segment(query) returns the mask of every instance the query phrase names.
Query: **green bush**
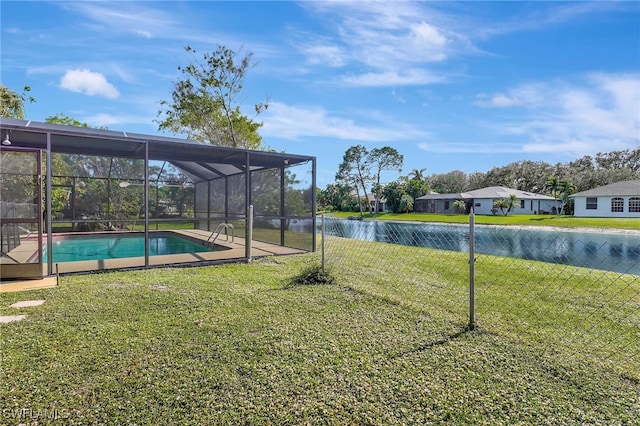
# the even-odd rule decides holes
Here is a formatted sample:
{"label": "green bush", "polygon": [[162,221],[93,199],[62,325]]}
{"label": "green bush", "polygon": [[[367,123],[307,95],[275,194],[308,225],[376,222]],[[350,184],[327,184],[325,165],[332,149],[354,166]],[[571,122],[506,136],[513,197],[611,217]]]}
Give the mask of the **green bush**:
{"label": "green bush", "polygon": [[289,286],[308,285],[314,285],[335,284],[335,278],[328,272],[323,270],[320,264],[315,264],[309,266],[305,268],[298,274],[291,279]]}

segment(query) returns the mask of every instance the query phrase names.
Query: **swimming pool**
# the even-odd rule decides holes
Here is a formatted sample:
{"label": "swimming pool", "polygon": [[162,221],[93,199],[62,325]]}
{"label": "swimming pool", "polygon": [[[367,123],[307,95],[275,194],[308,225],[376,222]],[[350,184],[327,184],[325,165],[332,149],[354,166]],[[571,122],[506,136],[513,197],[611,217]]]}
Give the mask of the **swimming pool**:
{"label": "swimming pool", "polygon": [[[52,250],[54,263],[63,262],[70,262],[91,260],[116,259],[120,258],[143,257],[145,253],[144,235],[136,234],[132,235],[120,234],[121,235],[67,236],[54,238]],[[194,253],[214,251],[201,243],[169,233],[149,236],[149,256],[168,255],[186,253]],[[49,261],[45,250],[43,257],[43,263]]]}

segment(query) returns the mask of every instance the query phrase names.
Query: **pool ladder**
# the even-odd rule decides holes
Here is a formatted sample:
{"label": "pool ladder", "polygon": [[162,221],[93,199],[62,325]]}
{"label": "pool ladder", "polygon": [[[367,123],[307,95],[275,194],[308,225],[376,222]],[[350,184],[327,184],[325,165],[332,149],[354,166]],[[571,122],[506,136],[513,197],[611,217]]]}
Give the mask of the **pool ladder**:
{"label": "pool ladder", "polygon": [[230,228],[232,233],[231,236],[231,241],[233,244],[235,237],[235,231],[233,225],[229,223],[220,223],[210,235],[207,241],[207,245],[213,249],[215,242],[222,232],[224,231],[226,237],[226,241],[229,241],[229,230]]}

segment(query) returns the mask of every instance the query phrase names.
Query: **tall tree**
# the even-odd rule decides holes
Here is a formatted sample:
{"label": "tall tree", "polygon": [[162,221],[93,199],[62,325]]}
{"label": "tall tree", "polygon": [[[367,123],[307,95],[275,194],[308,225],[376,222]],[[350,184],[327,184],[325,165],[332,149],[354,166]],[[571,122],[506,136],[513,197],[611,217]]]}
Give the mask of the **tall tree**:
{"label": "tall tree", "polygon": [[382,171],[391,171],[395,170],[399,173],[401,172],[404,158],[395,148],[386,146],[381,148],[374,148],[369,154],[369,161],[372,165],[373,175],[375,183],[373,187],[373,191],[375,196],[375,211],[379,211],[379,201],[382,194],[382,186],[380,181]]}
{"label": "tall tree", "polygon": [[424,173],[426,171],[426,167],[421,169],[414,169],[410,172],[408,176],[402,178],[405,182],[405,192],[411,196],[413,202],[411,208],[415,205],[415,202],[418,197],[428,194],[430,190],[428,181]]}
{"label": "tall tree", "polygon": [[[178,67],[184,76],[175,83],[171,101],[161,101],[159,130],[186,134],[188,138],[204,143],[220,146],[226,146],[250,149],[259,149],[262,139],[258,132],[262,124],[243,114],[238,103],[238,98],[243,88],[243,81],[251,65],[252,53],[248,52],[243,55],[220,45],[216,51],[205,53],[201,59],[194,58],[193,62],[184,67]],[[268,107],[267,103],[259,103],[254,106],[256,117]],[[196,51],[188,45],[186,51],[195,56]]]}
{"label": "tall tree", "polygon": [[466,173],[460,170],[456,170],[441,174],[433,174],[428,179],[430,188],[439,193],[457,193],[465,191],[468,185],[468,179]]}
{"label": "tall tree", "polygon": [[471,190],[480,189],[484,187],[490,186],[485,184],[485,180],[486,174],[480,171],[476,171],[468,174],[468,186],[465,190]]}
{"label": "tall tree", "polygon": [[[368,157],[368,151],[363,145],[357,145],[349,148],[345,153],[343,157],[343,161],[340,165],[335,179],[339,182],[345,183],[355,189],[358,200],[360,200],[360,189],[362,189],[364,197],[367,203],[369,211],[371,211],[371,203],[368,202],[368,193],[367,188],[373,183],[373,179],[371,171],[371,164]],[[363,214],[362,202],[359,202],[361,217]]]}
{"label": "tall tree", "polygon": [[25,102],[33,103],[36,99],[27,94],[32,90],[29,86],[24,86],[22,94],[17,93],[0,83],[0,116],[3,117],[21,119],[21,120],[26,118],[25,109]]}
{"label": "tall tree", "polygon": [[[58,113],[48,117],[44,120],[48,123],[67,125],[72,126],[90,128],[89,124],[85,122],[82,122],[74,118],[70,117],[63,113]],[[103,130],[109,129],[105,126],[101,126],[99,127],[93,127],[95,128]]]}

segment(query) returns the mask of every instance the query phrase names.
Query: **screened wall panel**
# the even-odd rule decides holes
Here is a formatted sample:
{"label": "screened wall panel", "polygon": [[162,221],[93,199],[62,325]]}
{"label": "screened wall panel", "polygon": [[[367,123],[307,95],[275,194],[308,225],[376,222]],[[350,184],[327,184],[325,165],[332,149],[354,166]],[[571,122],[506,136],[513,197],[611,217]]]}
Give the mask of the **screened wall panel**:
{"label": "screened wall panel", "polygon": [[246,196],[245,175],[241,174],[228,177],[229,182],[228,183],[229,190],[228,197],[228,204],[229,208],[228,213],[231,216],[246,216]]}
{"label": "screened wall panel", "polygon": [[[14,204],[2,206],[2,252],[15,258],[19,238],[21,247],[44,255],[24,258],[32,263],[45,258],[46,274],[161,265],[212,262],[245,258],[251,254],[247,240],[249,221],[246,214],[253,205],[253,240],[265,243],[253,249],[260,255],[297,253],[297,248],[314,250],[313,206],[315,158],[307,156],[213,146],[175,138],[0,118],[0,132],[10,135],[12,149],[44,154],[36,162],[41,171],[33,174],[33,163],[27,176],[4,176],[1,201]],[[19,179],[32,179],[40,193],[23,200],[24,191],[17,184]],[[32,198],[40,204],[24,218],[17,212],[24,203],[36,205]],[[3,162],[1,172],[10,172],[19,165],[19,161]],[[68,249],[69,257],[52,247]],[[35,249],[26,246],[32,242]]]}

